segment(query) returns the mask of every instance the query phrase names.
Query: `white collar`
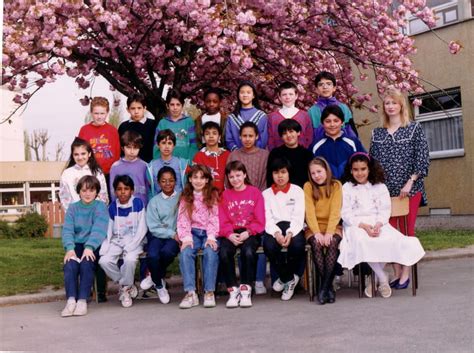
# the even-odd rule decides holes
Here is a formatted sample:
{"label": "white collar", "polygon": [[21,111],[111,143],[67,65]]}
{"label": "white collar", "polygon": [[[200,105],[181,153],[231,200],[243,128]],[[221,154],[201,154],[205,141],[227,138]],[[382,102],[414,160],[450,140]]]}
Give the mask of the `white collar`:
{"label": "white collar", "polygon": [[178,192],[174,191],[173,194],[169,195],[169,196],[165,194],[163,193],[165,192],[160,192],[161,197],[166,200],[167,199],[174,197],[177,193]]}

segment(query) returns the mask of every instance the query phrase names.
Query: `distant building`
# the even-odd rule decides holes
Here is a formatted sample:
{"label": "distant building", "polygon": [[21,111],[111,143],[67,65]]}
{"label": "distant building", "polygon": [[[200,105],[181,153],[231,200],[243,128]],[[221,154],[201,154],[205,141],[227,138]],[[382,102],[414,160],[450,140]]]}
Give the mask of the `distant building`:
{"label": "distant building", "polygon": [[[11,119],[11,123],[6,122],[0,125],[0,161],[25,161],[24,140],[24,129],[22,116],[17,111]],[[1,106],[0,121],[2,121],[11,114],[18,105],[11,101],[18,92],[9,90],[4,86],[0,86],[0,96]]]}

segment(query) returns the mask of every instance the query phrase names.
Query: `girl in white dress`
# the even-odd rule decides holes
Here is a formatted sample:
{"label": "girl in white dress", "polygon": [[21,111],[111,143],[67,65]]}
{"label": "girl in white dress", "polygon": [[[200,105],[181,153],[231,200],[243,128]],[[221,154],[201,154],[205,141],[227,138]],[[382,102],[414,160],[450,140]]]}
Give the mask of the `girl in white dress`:
{"label": "girl in white dress", "polygon": [[[343,221],[343,237],[340,246],[341,253],[337,261],[344,267],[350,269],[362,262],[367,262],[374,272],[379,285],[377,289],[382,297],[387,298],[391,296],[391,290],[387,275],[383,270],[386,262],[394,262],[409,266],[416,263],[423,257],[425,253],[418,239],[414,237],[406,237],[388,223],[391,212],[391,202],[388,190],[384,183],[384,173],[379,164],[365,153],[357,152],[351,156],[347,165],[345,178],[349,181],[343,185],[343,203],[341,213]],[[365,292],[366,296],[371,297],[371,287],[367,286]]]}

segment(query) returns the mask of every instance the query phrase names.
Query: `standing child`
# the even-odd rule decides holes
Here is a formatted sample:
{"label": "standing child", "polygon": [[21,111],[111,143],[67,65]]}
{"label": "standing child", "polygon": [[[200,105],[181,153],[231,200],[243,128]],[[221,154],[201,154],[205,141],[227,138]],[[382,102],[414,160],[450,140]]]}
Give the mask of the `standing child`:
{"label": "standing child", "polygon": [[298,137],[298,144],[307,149],[311,144],[313,140],[313,126],[310,117],[306,111],[294,107],[298,97],[297,91],[297,87],[293,82],[285,81],[278,88],[278,97],[283,106],[278,110],[268,115],[268,150],[271,150],[283,144],[284,143],[279,132],[279,124],[286,119],[293,119],[299,123],[301,127],[301,132]]}
{"label": "standing child", "polygon": [[[272,162],[269,172],[271,172],[274,182],[270,188],[266,189],[263,193],[263,197],[265,201],[265,232],[263,244],[265,253],[274,267],[279,277],[273,284],[273,289],[277,292],[283,292],[281,298],[282,300],[286,301],[291,299],[299,280],[298,272],[298,266],[304,258],[305,248],[305,240],[303,228],[304,224],[305,209],[304,196],[303,190],[298,186],[290,183],[290,163],[285,159],[276,159]],[[281,252],[282,248],[287,248],[286,254]]]}
{"label": "standing child", "polygon": [[[183,110],[185,101],[183,95],[179,92],[175,90],[171,90],[167,95],[166,100],[166,105],[169,115],[160,120],[156,129],[155,140],[160,131],[168,129],[174,133],[176,138],[175,148],[173,152],[175,156],[191,161],[197,152],[197,146],[195,126],[194,120],[191,117],[184,115]],[[160,150],[155,145],[153,155],[154,159],[155,159],[160,157]]]}
{"label": "standing child", "polygon": [[[114,163],[110,171],[110,190],[114,190],[112,183],[117,175],[129,175],[132,179],[134,183],[134,197],[141,199],[146,208],[148,201],[147,193],[149,189],[149,184],[147,178],[147,165],[139,156],[140,149],[143,148],[143,139],[138,133],[132,130],[128,130],[120,138],[123,154],[124,152],[124,157]],[[112,201],[116,200],[116,195],[112,192]]]}
{"label": "standing child", "polygon": [[226,146],[230,152],[242,147],[242,143],[239,137],[240,128],[243,123],[249,121],[257,125],[258,129],[258,138],[256,146],[263,149],[267,147],[268,137],[267,122],[268,120],[266,115],[260,108],[255,86],[250,81],[244,81],[238,86],[237,93],[237,103],[233,113],[228,118],[226,124],[225,135]]}
{"label": "standing child", "polygon": [[185,309],[199,305],[199,300],[196,291],[196,278],[195,259],[198,251],[202,248],[203,254],[204,300],[204,307],[208,308],[216,306],[214,294],[218,267],[218,245],[216,239],[219,229],[218,204],[218,191],[212,184],[212,176],[210,171],[205,165],[195,165],[190,168],[187,182],[182,194],[179,205],[177,227],[179,240],[181,241],[180,268],[183,278],[184,291],[187,293],[178,307]]}
{"label": "standing child", "polygon": [[158,172],[157,180],[160,185],[161,192],[150,200],[146,213],[146,219],[149,230],[147,249],[147,263],[148,269],[151,275],[151,284],[147,285],[144,279],[141,284],[142,289],[149,289],[152,285],[156,288],[159,300],[164,304],[169,303],[170,297],[164,280],[167,269],[179,252],[179,247],[177,233],[177,215],[178,203],[180,195],[175,189],[176,181],[176,174],[173,168],[164,165]]}
{"label": "standing child", "polygon": [[[423,257],[425,253],[418,239],[414,237],[406,237],[388,223],[391,211],[391,199],[387,188],[384,183],[384,173],[378,162],[371,158],[365,153],[358,152],[352,155],[348,163],[345,176],[348,182],[343,185],[343,202],[341,214],[343,220],[344,236],[340,246],[341,252],[338,261],[342,266],[351,269],[356,265],[362,262],[367,262],[374,272],[379,285],[377,289],[382,297],[387,298],[391,296],[391,290],[387,275],[383,269],[386,262],[393,262],[408,266],[415,264]],[[371,297],[372,293],[371,282],[369,281],[365,291],[366,296]]]}
{"label": "standing child", "polygon": [[[265,228],[265,213],[263,196],[259,190],[250,184],[245,165],[239,161],[233,161],[226,166],[226,175],[232,188],[224,190],[219,207],[219,221],[220,229],[219,233],[220,245],[219,258],[223,268],[225,280],[229,293],[229,298],[226,304],[227,308],[244,307],[252,306],[251,298],[252,284],[255,279],[257,260],[256,252],[261,240],[261,235]],[[239,288],[237,284],[235,266],[235,255],[237,248],[241,248],[240,255],[242,263],[240,275],[241,283]]]}
{"label": "standing child", "polygon": [[109,183],[109,175],[112,164],[120,158],[120,148],[119,137],[117,129],[106,121],[109,114],[109,103],[107,99],[103,97],[94,97],[91,102],[90,107],[92,121],[81,128],[78,136],[89,143],[93,150],[95,158],[96,159],[104,174],[108,187]]}
{"label": "standing child", "polygon": [[221,193],[224,189],[225,173],[225,168],[230,152],[219,146],[221,135],[221,130],[219,125],[213,121],[208,121],[202,126],[203,136],[206,145],[195,156],[193,162],[195,164],[201,164],[206,166],[210,169],[213,179],[213,184]]}
{"label": "standing child", "polygon": [[[223,112],[221,107],[221,103],[223,99],[222,93],[220,89],[211,87],[204,92],[204,99],[205,113],[196,119],[196,129],[197,143],[199,148],[204,147],[205,143],[203,128],[204,124],[208,122],[215,122],[220,128],[222,132],[226,125],[227,115]],[[225,137],[223,133],[221,133],[221,140],[219,143],[221,146],[225,140]]]}
{"label": "standing child", "polygon": [[75,191],[80,195],[80,200],[71,204],[66,213],[62,234],[62,243],[66,253],[64,257],[64,279],[67,303],[61,314],[62,317],[87,315],[87,301],[89,297],[94,279],[95,261],[98,256],[97,250],[107,235],[108,214],[106,205],[101,201],[95,200],[101,189],[100,183],[96,177],[89,175],[85,175],[78,180]]}
{"label": "standing child", "polygon": [[133,130],[143,137],[143,147],[140,149],[139,156],[142,160],[148,163],[153,159],[154,137],[157,124],[156,120],[145,117],[146,109],[145,97],[140,94],[132,94],[127,100],[127,110],[130,115],[130,119],[122,123],[118,128],[119,136],[122,136],[125,131]]}
{"label": "standing child", "polygon": [[80,197],[77,191],[77,185],[79,180],[86,175],[92,175],[98,178],[101,187],[97,191],[97,195],[100,200],[108,204],[107,187],[104,175],[94,156],[93,150],[89,143],[84,140],[76,137],[71,146],[71,153],[66,168],[61,175],[59,197],[63,208],[66,213],[68,207],[71,203],[79,201]]}
{"label": "standing child", "polygon": [[151,161],[148,165],[147,177],[150,186],[148,194],[149,199],[157,195],[161,191],[161,187],[156,181],[159,170],[164,166],[168,166],[174,169],[176,174],[176,191],[180,193],[183,189],[185,181],[185,174],[188,164],[188,160],[173,155],[173,152],[176,145],[176,135],[169,129],[159,131],[156,143],[160,151],[160,157]]}
{"label": "standing child", "polygon": [[331,72],[323,71],[316,75],[315,79],[316,91],[318,95],[318,98],[316,102],[308,111],[310,117],[313,125],[313,143],[315,143],[324,137],[324,132],[321,126],[321,115],[325,108],[330,105],[337,105],[342,110],[344,118],[343,123],[347,124],[344,126],[345,134],[353,138],[358,136],[354,121],[352,117],[352,113],[348,106],[335,98],[334,95],[337,91],[336,80],[335,76]]}
{"label": "standing child", "polygon": [[335,274],[335,268],[337,261],[339,244],[342,237],[342,228],[339,224],[340,218],[340,211],[342,204],[342,188],[341,183],[337,180],[333,179],[331,170],[326,160],[321,157],[317,157],[310,162],[308,167],[309,181],[304,184],[306,222],[308,226],[306,233],[307,240],[311,247],[313,254],[313,259],[321,280],[321,284],[317,299],[320,304],[331,303],[335,303],[335,292],[332,284]]}
{"label": "standing child", "polygon": [[[113,186],[117,199],[109,205],[109,212],[110,220],[106,239],[101,246],[99,263],[109,278],[121,285],[119,301],[120,300],[123,307],[129,307],[133,304],[130,292],[133,285],[136,265],[139,256],[143,251],[143,243],[147,230],[144,205],[141,199],[133,197],[134,187],[134,183],[132,177],[125,175],[117,175],[113,182]],[[123,262],[119,269],[118,262],[122,258]]]}

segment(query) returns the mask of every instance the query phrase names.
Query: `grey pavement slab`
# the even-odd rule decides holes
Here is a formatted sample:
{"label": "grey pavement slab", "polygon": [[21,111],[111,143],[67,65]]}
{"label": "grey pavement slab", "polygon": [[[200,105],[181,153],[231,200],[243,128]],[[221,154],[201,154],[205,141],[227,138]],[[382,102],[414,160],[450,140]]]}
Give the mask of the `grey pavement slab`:
{"label": "grey pavement slab", "polygon": [[201,306],[187,310],[177,309],[182,293],[177,289],[172,292],[172,302],[165,306],[154,300],[137,300],[132,308],[122,309],[115,296],[106,304],[90,304],[88,316],[82,317],[60,318],[60,313],[65,301],[0,307],[0,350],[13,350],[59,352],[81,351],[186,352],[373,352],[473,352],[474,272],[473,257],[438,261],[423,262],[419,266],[420,286],[417,297],[411,297],[411,290],[395,291],[392,298],[359,299],[356,288],[343,288],[337,292],[336,304],[322,306],[309,302],[306,294],[299,294],[289,302],[283,302],[278,298],[267,295],[253,298],[254,306],[249,309],[225,309],[225,298],[219,298],[217,308],[205,309]]}

